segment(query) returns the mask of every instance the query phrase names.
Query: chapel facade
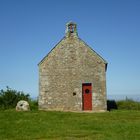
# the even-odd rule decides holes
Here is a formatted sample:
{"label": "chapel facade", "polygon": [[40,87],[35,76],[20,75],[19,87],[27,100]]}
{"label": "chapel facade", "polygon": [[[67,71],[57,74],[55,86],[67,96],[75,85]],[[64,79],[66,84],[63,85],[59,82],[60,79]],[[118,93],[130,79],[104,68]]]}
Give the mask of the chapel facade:
{"label": "chapel facade", "polygon": [[96,52],[83,41],[79,37],[77,31],[77,26],[74,22],[70,22],[66,24],[66,32],[64,37],[41,61],[38,66],[39,66],[39,110],[47,110],[70,111],[107,111],[106,86],[106,78],[107,62]]}

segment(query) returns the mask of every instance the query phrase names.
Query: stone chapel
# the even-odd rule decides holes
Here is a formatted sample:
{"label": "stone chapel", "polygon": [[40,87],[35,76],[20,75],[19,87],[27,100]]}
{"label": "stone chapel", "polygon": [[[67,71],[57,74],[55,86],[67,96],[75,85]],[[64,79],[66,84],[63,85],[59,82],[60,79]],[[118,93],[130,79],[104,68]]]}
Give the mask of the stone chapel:
{"label": "stone chapel", "polygon": [[79,112],[84,111],[91,111],[95,112],[102,111],[107,111],[106,84],[106,78],[107,62],[96,52],[83,41],[79,37],[77,31],[77,26],[74,22],[70,22],[66,24],[66,30],[65,35],[55,47],[42,59],[38,65],[39,67],[39,102],[38,100],[40,110],[46,110],[69,111],[75,111]]}

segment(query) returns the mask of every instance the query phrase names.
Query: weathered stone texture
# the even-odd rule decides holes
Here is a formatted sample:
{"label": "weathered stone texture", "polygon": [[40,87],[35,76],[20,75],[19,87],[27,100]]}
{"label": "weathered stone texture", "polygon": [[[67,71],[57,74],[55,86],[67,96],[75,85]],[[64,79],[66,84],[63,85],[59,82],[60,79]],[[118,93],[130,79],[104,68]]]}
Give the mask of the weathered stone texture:
{"label": "weathered stone texture", "polygon": [[[46,57],[40,62],[39,67],[39,109],[46,110],[54,110],[77,111],[82,111],[82,83],[92,83],[92,110],[95,111],[106,110],[106,75],[105,77],[106,73],[105,66],[106,68],[106,62],[95,52],[89,47],[80,39],[77,37],[68,36],[70,37],[64,37]],[[76,95],[72,94],[75,93]]]}

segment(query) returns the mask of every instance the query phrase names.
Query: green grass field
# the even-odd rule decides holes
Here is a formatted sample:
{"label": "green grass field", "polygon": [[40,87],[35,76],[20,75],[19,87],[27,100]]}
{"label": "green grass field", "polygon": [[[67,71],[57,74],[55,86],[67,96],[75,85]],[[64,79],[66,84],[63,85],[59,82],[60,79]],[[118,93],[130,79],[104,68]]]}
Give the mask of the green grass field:
{"label": "green grass field", "polygon": [[90,140],[140,140],[140,111],[115,111],[103,113],[82,113],[60,112],[50,112],[38,111],[22,112],[18,112],[11,110],[8,110],[4,111],[0,111],[0,140],[46,140],[50,139],[59,140],[73,140],[77,139]]}

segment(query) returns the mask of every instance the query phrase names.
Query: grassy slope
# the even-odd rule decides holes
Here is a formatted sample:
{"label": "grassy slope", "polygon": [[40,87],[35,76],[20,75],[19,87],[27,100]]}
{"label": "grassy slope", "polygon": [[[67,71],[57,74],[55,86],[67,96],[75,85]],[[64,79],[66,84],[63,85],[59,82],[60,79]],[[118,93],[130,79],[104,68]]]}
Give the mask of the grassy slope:
{"label": "grassy slope", "polygon": [[8,139],[12,140],[35,140],[42,140],[51,139],[58,140],[56,139],[64,140],[75,139],[94,140],[92,139],[101,140],[140,140],[140,111],[117,111],[102,113],[81,113],[59,112],[45,112],[41,111],[23,112],[19,112],[13,111],[7,110],[9,111],[0,111],[0,140],[4,140]]}

